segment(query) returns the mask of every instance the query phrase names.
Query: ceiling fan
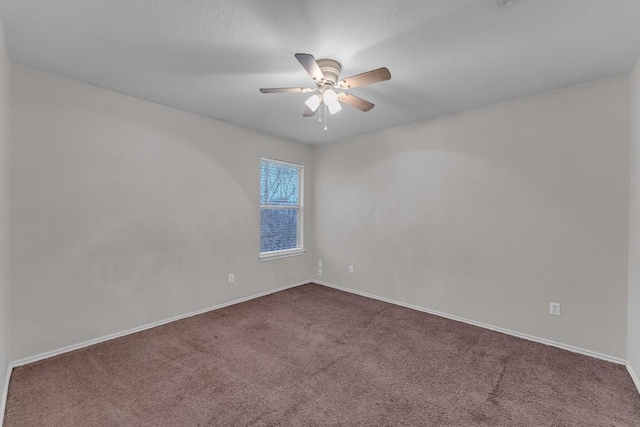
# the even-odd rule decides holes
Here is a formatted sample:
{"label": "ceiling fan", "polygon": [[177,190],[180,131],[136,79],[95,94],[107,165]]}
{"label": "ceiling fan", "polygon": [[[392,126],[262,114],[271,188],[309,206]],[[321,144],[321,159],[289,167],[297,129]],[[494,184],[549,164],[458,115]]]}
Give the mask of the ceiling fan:
{"label": "ceiling fan", "polygon": [[294,55],[302,66],[312,78],[316,84],[316,88],[261,88],[260,93],[315,93],[305,102],[306,106],[303,117],[313,117],[323,103],[331,115],[335,114],[341,110],[340,102],[365,112],[373,108],[374,104],[358,97],[344,92],[336,93],[336,89],[349,89],[389,80],[391,75],[388,69],[384,67],[340,80],[341,63],[331,59],[323,59],[317,60],[310,54],[298,53]]}

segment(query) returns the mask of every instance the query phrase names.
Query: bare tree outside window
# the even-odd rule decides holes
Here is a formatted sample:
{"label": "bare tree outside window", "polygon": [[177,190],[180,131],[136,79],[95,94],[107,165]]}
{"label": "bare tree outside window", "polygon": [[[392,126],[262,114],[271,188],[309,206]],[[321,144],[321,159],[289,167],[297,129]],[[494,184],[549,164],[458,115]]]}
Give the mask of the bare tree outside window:
{"label": "bare tree outside window", "polygon": [[303,166],[266,159],[261,160],[261,253],[301,249],[302,245],[302,184]]}

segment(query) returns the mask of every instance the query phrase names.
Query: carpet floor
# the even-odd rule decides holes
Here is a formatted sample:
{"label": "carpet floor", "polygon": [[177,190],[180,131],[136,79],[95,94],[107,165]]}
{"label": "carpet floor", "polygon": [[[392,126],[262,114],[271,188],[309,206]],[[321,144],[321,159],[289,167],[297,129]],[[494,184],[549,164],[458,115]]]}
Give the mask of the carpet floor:
{"label": "carpet floor", "polygon": [[388,425],[431,426],[640,426],[640,397],[625,367],[461,323],[313,284],[309,284],[113,340],[15,369],[11,378],[4,426],[321,426]]}

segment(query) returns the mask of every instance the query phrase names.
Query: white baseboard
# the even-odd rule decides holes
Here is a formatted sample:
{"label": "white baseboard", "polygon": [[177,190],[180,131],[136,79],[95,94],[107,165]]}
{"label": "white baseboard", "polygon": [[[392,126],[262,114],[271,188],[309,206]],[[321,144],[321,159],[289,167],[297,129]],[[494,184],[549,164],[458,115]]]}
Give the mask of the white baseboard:
{"label": "white baseboard", "polygon": [[0,397],[0,427],[2,427],[3,424],[6,405],[8,395],[8,391],[10,379],[13,367],[13,363],[8,363],[7,368],[5,380],[3,385],[2,394]]}
{"label": "white baseboard", "polygon": [[620,358],[573,346],[530,335],[491,325],[475,321],[422,307],[379,296],[317,280],[313,279],[312,282],[325,286],[347,292],[374,299],[400,306],[416,310],[449,319],[466,323],[472,325],[524,339],[551,346],[592,357],[619,364],[625,365],[626,361]]}
{"label": "white baseboard", "polygon": [[630,363],[627,360],[626,365],[627,369],[639,393],[640,393],[640,377],[638,377]]}
{"label": "white baseboard", "polygon": [[49,358],[65,353],[124,336],[190,317],[244,302],[305,284],[311,281],[300,282],[255,294],[235,300],[223,303],[198,310],[141,326],[108,335],[43,353],[13,361],[11,367],[16,367],[25,365]]}

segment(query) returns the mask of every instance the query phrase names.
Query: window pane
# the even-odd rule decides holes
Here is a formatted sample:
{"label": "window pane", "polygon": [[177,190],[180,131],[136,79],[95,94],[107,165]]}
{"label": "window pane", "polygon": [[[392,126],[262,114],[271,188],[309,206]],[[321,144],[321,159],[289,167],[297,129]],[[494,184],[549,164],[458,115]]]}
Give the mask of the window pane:
{"label": "window pane", "polygon": [[298,214],[297,209],[272,209],[262,208],[261,213],[261,252],[269,252],[297,248],[297,230]]}
{"label": "window pane", "polygon": [[299,167],[261,160],[261,205],[297,206],[299,202]]}

